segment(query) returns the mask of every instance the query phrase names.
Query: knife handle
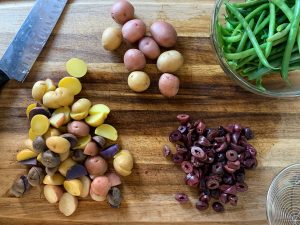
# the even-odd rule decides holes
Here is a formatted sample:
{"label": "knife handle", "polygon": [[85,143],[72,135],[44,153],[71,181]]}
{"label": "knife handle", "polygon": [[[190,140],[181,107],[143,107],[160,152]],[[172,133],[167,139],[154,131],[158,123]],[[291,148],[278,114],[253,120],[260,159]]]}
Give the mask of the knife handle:
{"label": "knife handle", "polygon": [[7,81],[9,81],[9,77],[1,70],[0,71],[0,88],[4,86]]}

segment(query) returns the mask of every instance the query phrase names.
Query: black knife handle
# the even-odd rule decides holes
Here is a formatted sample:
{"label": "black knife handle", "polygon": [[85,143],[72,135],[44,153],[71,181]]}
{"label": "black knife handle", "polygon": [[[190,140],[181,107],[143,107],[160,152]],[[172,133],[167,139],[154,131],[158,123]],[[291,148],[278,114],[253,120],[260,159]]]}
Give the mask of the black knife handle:
{"label": "black knife handle", "polygon": [[9,81],[9,77],[1,70],[0,71],[0,88],[4,86],[7,81]]}

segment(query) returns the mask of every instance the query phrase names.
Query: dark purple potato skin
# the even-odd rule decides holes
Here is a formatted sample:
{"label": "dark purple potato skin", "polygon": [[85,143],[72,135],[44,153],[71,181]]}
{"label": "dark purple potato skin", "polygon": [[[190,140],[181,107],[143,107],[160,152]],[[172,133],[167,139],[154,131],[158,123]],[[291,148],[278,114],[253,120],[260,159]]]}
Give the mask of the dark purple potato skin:
{"label": "dark purple potato skin", "polygon": [[113,144],[115,145],[112,145],[101,151],[100,154],[103,158],[108,159],[112,158],[119,150],[119,145],[117,144]]}
{"label": "dark purple potato skin", "polygon": [[44,115],[49,118],[51,117],[51,114],[48,109],[46,109],[43,107],[36,107],[32,109],[29,113],[29,120],[30,122],[32,118],[36,115],[40,114]]}
{"label": "dark purple potato skin", "polygon": [[31,166],[36,166],[37,165],[37,161],[36,158],[30,158],[32,159],[25,160],[18,162],[24,165]]}
{"label": "dark purple potato skin", "polygon": [[71,148],[74,148],[77,144],[78,140],[75,135],[68,133],[61,135],[60,136],[66,139],[70,142]]}
{"label": "dark purple potato skin", "polygon": [[83,176],[87,175],[87,171],[85,167],[79,164],[77,164],[73,166],[67,171],[66,178],[68,180],[79,178]]}

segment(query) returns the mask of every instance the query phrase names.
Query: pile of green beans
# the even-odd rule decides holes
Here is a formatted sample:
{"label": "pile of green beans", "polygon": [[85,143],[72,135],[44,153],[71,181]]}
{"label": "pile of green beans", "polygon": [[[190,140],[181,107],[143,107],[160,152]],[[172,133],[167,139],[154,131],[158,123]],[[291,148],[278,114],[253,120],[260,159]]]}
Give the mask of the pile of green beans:
{"label": "pile of green beans", "polygon": [[281,73],[283,80],[288,81],[288,75],[289,71],[300,69],[300,0],[246,0],[240,3],[231,3],[227,0],[224,2],[226,11],[225,18],[225,23],[218,22],[217,27],[217,35],[224,52],[224,56],[231,68],[238,72],[242,76],[251,81],[256,81],[256,85],[263,90],[262,80],[265,75],[273,73]]}

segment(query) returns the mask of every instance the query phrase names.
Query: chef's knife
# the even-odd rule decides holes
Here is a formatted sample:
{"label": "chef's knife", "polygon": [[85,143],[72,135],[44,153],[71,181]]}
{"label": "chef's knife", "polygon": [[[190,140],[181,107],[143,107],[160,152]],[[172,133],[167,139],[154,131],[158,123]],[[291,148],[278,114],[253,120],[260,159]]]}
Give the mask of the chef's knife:
{"label": "chef's knife", "polygon": [[0,87],[4,85],[9,79],[14,79],[23,82],[47,41],[59,18],[66,4],[67,0],[37,0],[21,27],[6,51],[0,61]]}

